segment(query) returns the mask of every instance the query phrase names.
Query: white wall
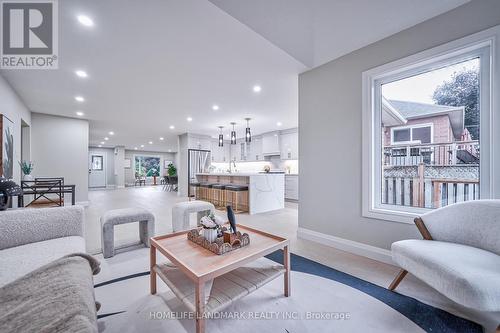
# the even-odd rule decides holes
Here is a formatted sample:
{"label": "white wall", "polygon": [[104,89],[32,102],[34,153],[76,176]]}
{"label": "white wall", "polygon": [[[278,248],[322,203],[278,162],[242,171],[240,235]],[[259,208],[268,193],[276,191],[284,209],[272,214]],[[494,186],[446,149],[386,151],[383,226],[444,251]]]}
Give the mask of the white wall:
{"label": "white wall", "polygon": [[125,183],[128,185],[133,185],[135,181],[134,162],[134,155],[151,156],[160,156],[160,166],[161,164],[160,176],[164,176],[167,175],[167,169],[164,168],[164,160],[171,161],[176,167],[176,153],[155,152],[135,150],[125,150],[125,159],[131,159],[131,168],[125,168]]}
{"label": "white wall", "polygon": [[32,113],[31,123],[32,127],[31,135],[32,159],[35,164],[33,175],[36,177],[64,177],[66,184],[72,184],[76,185],[76,202],[84,202],[88,201],[88,155],[89,125],[87,120],[69,118],[36,113]]}
{"label": "white wall", "polygon": [[300,75],[299,80],[299,140],[300,162],[299,227],[334,236],[383,248],[389,249],[392,242],[403,239],[420,237],[414,225],[371,219],[362,217],[361,187],[362,175],[362,113],[362,72],[381,65],[419,52],[500,24],[500,0],[482,0],[471,2],[416,26],[351,53]]}
{"label": "white wall", "polygon": [[31,126],[31,113],[24,103],[4,78],[0,74],[0,114],[2,114],[9,118],[14,124],[14,165],[13,178],[15,182],[19,184],[21,177],[21,171],[18,163],[21,159],[21,120]]}

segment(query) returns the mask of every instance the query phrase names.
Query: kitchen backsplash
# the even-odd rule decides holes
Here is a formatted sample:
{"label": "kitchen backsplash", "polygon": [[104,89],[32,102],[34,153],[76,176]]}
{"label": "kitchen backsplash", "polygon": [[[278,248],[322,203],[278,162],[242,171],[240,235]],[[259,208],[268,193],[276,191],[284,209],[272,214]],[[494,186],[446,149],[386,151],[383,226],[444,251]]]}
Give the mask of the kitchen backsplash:
{"label": "kitchen backsplash", "polygon": [[[282,160],[278,158],[272,158],[269,160],[264,161],[246,162],[236,162],[236,170],[239,172],[261,172],[267,164],[270,166],[272,170],[282,170],[286,173],[299,174],[298,160]],[[229,167],[229,163],[226,162],[222,163],[212,163],[213,172],[226,172]]]}

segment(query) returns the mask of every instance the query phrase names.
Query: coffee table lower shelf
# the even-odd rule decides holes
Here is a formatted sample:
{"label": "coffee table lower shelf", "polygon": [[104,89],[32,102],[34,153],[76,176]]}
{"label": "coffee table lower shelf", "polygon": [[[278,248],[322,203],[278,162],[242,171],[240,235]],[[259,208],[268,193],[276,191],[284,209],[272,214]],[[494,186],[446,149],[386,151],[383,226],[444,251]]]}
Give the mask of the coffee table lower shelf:
{"label": "coffee table lower shelf", "polygon": [[[234,270],[215,278],[211,290],[206,290],[206,295],[210,295],[205,307],[205,313],[214,313],[222,310],[233,302],[253,292],[262,286],[285,273],[285,268],[281,265],[275,265],[269,264],[268,260],[263,259],[259,259],[247,266],[239,267]],[[170,263],[154,265],[153,269],[157,274],[168,286],[174,293],[191,311],[196,312],[195,291],[195,284],[192,280],[188,279],[182,271]]]}

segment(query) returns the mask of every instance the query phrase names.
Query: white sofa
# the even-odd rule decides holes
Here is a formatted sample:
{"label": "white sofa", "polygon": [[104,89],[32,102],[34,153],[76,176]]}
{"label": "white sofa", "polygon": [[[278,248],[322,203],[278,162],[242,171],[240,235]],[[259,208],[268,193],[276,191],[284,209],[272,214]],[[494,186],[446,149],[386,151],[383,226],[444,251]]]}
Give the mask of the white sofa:
{"label": "white sofa", "polygon": [[408,272],[409,272],[455,302],[467,307],[483,311],[500,311],[500,200],[481,200],[455,204],[429,212],[416,219],[415,222],[423,236],[424,240],[404,240],[393,243],[391,248],[393,261],[403,268],[389,288],[393,291]]}
{"label": "white sofa", "polygon": [[0,212],[0,287],[42,266],[68,254],[80,252],[85,252],[83,208],[79,206],[69,206],[69,207],[34,209],[19,209]]}

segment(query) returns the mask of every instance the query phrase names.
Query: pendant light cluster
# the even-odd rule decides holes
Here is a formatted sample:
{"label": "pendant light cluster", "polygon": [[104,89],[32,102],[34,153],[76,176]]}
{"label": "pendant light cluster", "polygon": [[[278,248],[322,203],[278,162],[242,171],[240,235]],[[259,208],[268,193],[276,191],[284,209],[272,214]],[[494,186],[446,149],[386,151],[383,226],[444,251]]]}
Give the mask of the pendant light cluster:
{"label": "pendant light cluster", "polygon": [[220,132],[218,140],[218,145],[219,147],[223,147],[223,135],[222,131],[224,127],[225,126],[218,126],[220,130]]}
{"label": "pendant light cluster", "polygon": [[[236,123],[231,121],[230,125],[232,126],[232,130],[230,134],[230,143],[235,146],[237,140],[236,135],[235,127]],[[250,122],[251,118],[245,118],[247,125],[245,133],[245,142],[250,143],[251,141],[251,130],[249,124],[249,120]],[[222,132],[223,126],[217,126],[220,130],[218,141],[218,145],[219,147],[223,147],[224,141],[224,137]]]}
{"label": "pendant light cluster", "polygon": [[251,131],[249,125],[249,121],[252,119],[250,118],[245,118],[245,119],[247,123],[245,138],[245,140],[248,144],[249,143],[251,142]]}
{"label": "pendant light cluster", "polygon": [[232,125],[232,129],[230,137],[230,141],[232,145],[235,145],[236,143],[236,134],[234,126],[237,124],[234,122],[229,123]]}

